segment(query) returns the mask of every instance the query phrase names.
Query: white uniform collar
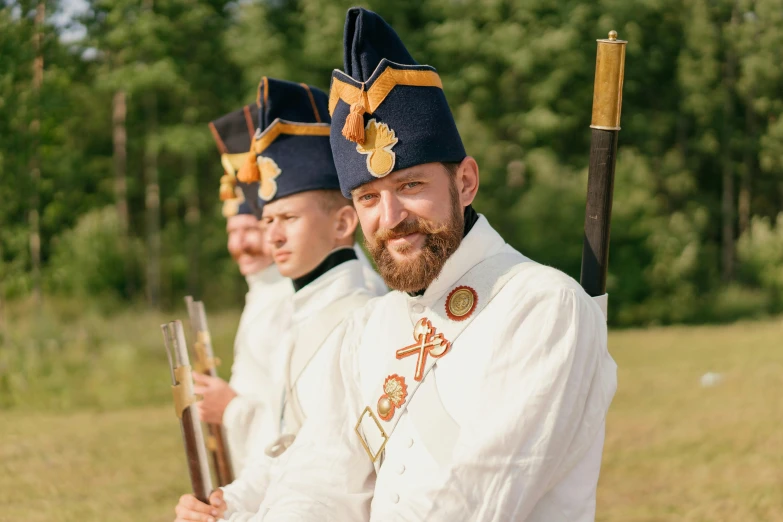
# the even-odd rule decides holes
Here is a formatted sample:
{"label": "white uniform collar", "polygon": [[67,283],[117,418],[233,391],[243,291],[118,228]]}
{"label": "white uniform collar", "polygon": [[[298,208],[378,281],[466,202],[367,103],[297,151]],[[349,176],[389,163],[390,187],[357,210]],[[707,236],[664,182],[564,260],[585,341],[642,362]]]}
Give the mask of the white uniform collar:
{"label": "white uniform collar", "polygon": [[298,322],[325,308],[337,300],[366,287],[361,263],[357,260],[351,260],[342,263],[328,271],[294,294],[292,300],[294,308],[293,321]]}
{"label": "white uniform collar", "polygon": [[265,286],[272,285],[284,279],[282,275],[279,272],[276,264],[272,263],[272,264],[258,272],[256,272],[245,277],[247,283],[250,291],[254,291],[257,287],[259,288]]}
{"label": "white uniform collar", "polygon": [[273,263],[259,272],[256,272],[244,277],[247,282],[247,286],[252,290],[254,286],[272,285],[284,278],[281,276],[276,264]]}
{"label": "white uniform collar", "polygon": [[435,301],[446,292],[452,289],[459,279],[463,276],[472,268],[485,259],[498,253],[506,244],[502,237],[493,229],[484,216],[480,214],[478,220],[456,250],[446,261],[438,277],[431,283],[422,296],[408,297],[413,300],[420,299],[425,302]]}

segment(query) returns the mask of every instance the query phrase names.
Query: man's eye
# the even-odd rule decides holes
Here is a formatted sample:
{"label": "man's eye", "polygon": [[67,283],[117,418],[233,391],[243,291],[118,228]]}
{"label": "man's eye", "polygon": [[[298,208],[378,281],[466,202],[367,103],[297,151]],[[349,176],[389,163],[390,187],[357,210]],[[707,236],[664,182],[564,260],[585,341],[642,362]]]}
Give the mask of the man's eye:
{"label": "man's eye", "polygon": [[421,182],[413,181],[414,182],[409,182],[404,185],[405,188],[413,188],[421,184]]}
{"label": "man's eye", "polygon": [[370,201],[373,197],[373,194],[364,194],[358,198],[360,202],[361,201],[366,202]]}

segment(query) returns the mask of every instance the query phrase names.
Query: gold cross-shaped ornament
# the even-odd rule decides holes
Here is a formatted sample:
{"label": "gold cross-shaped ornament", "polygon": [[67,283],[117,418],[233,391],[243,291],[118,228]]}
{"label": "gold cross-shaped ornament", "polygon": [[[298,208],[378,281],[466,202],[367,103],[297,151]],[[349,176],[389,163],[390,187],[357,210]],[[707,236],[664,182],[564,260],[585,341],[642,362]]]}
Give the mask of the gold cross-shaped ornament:
{"label": "gold cross-shaped ornament", "polygon": [[414,376],[415,381],[422,381],[427,357],[429,355],[439,359],[448,352],[452,344],[444,338],[442,334],[438,333],[427,318],[423,318],[418,321],[414,327],[413,335],[415,343],[398,350],[395,355],[398,360],[414,354],[418,354],[416,369]]}

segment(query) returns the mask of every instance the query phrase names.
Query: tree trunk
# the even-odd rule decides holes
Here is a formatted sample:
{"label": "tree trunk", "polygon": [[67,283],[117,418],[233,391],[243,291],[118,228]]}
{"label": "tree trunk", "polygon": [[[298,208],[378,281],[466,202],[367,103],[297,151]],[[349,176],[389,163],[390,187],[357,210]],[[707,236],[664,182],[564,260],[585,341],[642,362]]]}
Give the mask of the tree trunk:
{"label": "tree trunk", "polygon": [[199,296],[199,276],[200,266],[199,262],[200,254],[200,212],[199,197],[198,170],[196,158],[193,154],[187,154],[184,159],[185,175],[189,178],[190,186],[185,219],[188,230],[188,257],[189,261],[188,270],[188,287],[190,295]]}
{"label": "tree trunk", "polygon": [[[0,277],[0,345],[6,344],[7,334],[6,330],[5,311],[5,286],[4,279]],[[3,257],[2,242],[0,242],[0,269],[2,269],[3,261]]]}
{"label": "tree trunk", "polygon": [[112,106],[113,124],[113,158],[115,178],[114,186],[117,215],[121,230],[125,236],[128,232],[128,212],[126,176],[127,164],[127,146],[126,117],[127,111],[126,94],[122,89],[114,94]]}
{"label": "tree trunk", "polygon": [[144,98],[146,126],[146,138],[144,158],[145,196],[145,226],[147,253],[146,260],[146,284],[148,305],[156,309],[160,302],[161,273],[160,264],[160,194],[158,177],[156,136],[157,132],[157,101],[155,93],[147,93]]}
{"label": "tree trunk", "polygon": [[[731,139],[734,110],[734,93],[736,58],[731,43],[729,43],[726,58],[724,77],[725,96],[723,112],[722,175],[722,276],[723,282],[730,282],[734,277],[735,243],[734,221],[735,217],[734,210],[735,191],[734,182],[734,168],[731,151]],[[735,4],[731,21],[732,27],[738,23],[738,12]]]}
{"label": "tree trunk", "polygon": [[739,236],[749,230],[751,213],[752,184],[755,166],[755,148],[754,144],[757,142],[755,116],[752,106],[752,102],[753,96],[751,91],[746,107],[746,145],[744,148],[744,166],[739,195],[738,207],[739,221]]}
{"label": "tree trunk", "polygon": [[121,236],[121,251],[123,252],[126,296],[130,299],[134,292],[132,266],[128,258],[130,253],[129,238],[129,222],[127,192],[127,133],[126,129],[127,99],[126,93],[122,90],[118,90],[114,95],[112,105],[114,183],[115,201]]}
{"label": "tree trunk", "polygon": [[37,305],[41,304],[42,299],[41,282],[41,244],[39,210],[39,187],[41,175],[40,162],[40,119],[41,91],[43,77],[44,61],[42,52],[42,34],[45,17],[45,2],[40,2],[37,6],[35,20],[34,47],[36,55],[34,59],[32,89],[33,117],[30,127],[31,133],[32,153],[30,163],[30,172],[32,189],[28,221],[29,227],[29,241],[34,297]]}

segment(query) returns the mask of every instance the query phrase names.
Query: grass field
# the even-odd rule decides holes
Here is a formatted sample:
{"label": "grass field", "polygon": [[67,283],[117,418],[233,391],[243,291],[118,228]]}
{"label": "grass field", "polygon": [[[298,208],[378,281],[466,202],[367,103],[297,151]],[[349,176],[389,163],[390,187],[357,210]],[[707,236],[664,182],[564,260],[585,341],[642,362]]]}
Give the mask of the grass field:
{"label": "grass field", "polygon": [[[668,328],[612,332],[609,347],[619,365],[619,390],[609,415],[603,468],[599,489],[597,521],[606,522],[704,521],[783,522],[783,320],[771,320],[716,327]],[[15,351],[22,334],[15,336],[8,326],[29,334],[22,322],[7,323],[0,368],[0,393],[8,393],[0,417],[0,522],[171,521],[174,502],[188,485],[176,418],[168,401],[167,379],[157,328],[162,318],[154,314],[124,315],[106,321],[73,322],[61,327],[55,339],[33,335],[32,348],[71,361],[58,373],[39,361],[33,365]],[[221,340],[223,356],[229,356],[231,331],[236,326],[236,314],[224,313],[210,316],[214,337]],[[134,363],[104,366],[114,346],[139,347],[122,357]],[[73,349],[74,327],[99,344]],[[723,381],[712,387],[701,387],[700,377],[707,372],[720,372]],[[66,401],[47,396],[68,384],[88,390],[71,390]],[[82,368],[73,360],[76,352],[87,354],[88,365]],[[114,345],[109,331],[119,332],[122,340]],[[92,332],[100,322],[102,335]],[[8,375],[14,368],[24,376]],[[58,350],[45,346],[60,342]]]}

